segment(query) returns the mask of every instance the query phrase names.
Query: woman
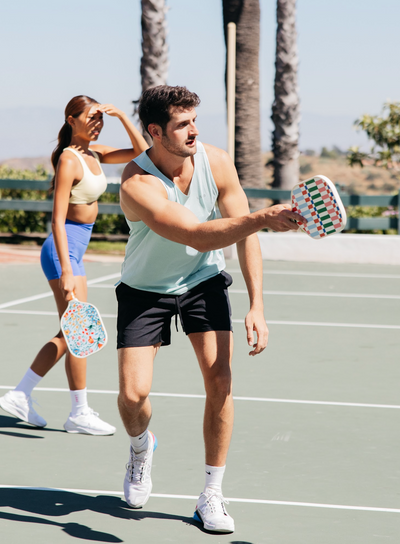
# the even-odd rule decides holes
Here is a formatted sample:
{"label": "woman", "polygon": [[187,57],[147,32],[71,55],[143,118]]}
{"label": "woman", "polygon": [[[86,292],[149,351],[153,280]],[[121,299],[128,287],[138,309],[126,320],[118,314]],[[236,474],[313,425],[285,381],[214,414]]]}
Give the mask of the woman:
{"label": "woman", "polygon": [[[141,153],[148,147],[144,139],[125,114],[110,104],[101,104],[88,96],[76,96],[67,105],[65,111],[65,122],[59,133],[57,146],[52,155],[52,162],[55,172],[52,182],[54,193],[52,232],[43,245],[41,253],[41,265],[53,292],[60,317],[64,312],[73,293],[82,301],[87,301],[87,283],[82,259],[88,245],[94,223],[98,213],[97,199],[106,189],[107,181],[99,163],[127,163]],[[44,427],[47,423],[32,407],[31,391],[62,356],[66,354],[66,372],[71,394],[72,410],[64,426],[66,432],[96,435],[111,435],[117,429],[100,419],[87,403],[86,377],[86,359],[78,359],[68,351],[61,331],[40,350],[31,366],[17,387],[0,399],[0,406],[9,413],[37,427]],[[103,114],[119,117],[132,143],[132,149],[116,149],[101,145],[89,145],[97,140],[103,127]]]}

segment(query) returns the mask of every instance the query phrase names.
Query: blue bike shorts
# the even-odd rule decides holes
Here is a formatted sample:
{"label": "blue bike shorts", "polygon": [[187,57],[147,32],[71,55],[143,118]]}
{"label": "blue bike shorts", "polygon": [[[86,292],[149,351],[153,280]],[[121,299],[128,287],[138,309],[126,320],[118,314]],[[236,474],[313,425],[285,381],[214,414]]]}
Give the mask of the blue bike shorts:
{"label": "blue bike shorts", "polygon": [[[83,263],[83,257],[89,243],[94,223],[86,224],[78,223],[67,219],[65,225],[66,232],[67,236],[69,255],[73,273],[74,276],[84,276],[86,275]],[[44,243],[41,250],[41,265],[47,280],[57,279],[61,277],[61,268],[53,237],[51,233]]]}

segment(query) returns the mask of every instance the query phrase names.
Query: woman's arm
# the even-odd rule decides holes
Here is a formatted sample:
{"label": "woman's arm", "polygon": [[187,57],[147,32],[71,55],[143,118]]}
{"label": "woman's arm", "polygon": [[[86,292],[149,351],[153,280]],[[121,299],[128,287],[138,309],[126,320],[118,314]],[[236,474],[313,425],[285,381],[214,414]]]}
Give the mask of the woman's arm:
{"label": "woman's arm", "polygon": [[140,133],[133,124],[127,115],[122,111],[109,104],[101,104],[98,110],[108,115],[118,117],[127,132],[132,144],[132,149],[118,149],[98,144],[91,146],[93,150],[100,154],[100,159],[102,163],[114,164],[127,163],[134,158],[139,155],[148,148],[148,144]]}
{"label": "woman's arm", "polygon": [[62,154],[58,163],[55,180],[52,221],[52,229],[55,245],[61,268],[61,276],[59,282],[60,288],[64,295],[66,300],[70,300],[75,287],[75,282],[69,257],[68,242],[65,227],[65,223],[69,205],[69,200],[72,186],[75,179],[79,178],[79,172],[77,172],[77,161],[69,154]]}

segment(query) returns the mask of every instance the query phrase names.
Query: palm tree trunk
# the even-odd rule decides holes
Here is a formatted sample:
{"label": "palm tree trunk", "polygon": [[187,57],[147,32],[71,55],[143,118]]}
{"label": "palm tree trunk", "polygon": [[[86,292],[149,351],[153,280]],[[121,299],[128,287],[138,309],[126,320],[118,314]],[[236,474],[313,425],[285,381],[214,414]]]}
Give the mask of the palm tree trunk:
{"label": "palm tree trunk", "polygon": [[[260,15],[260,9],[259,0],[223,0],[223,16],[225,41],[227,45],[227,25],[231,22],[236,23],[236,79],[235,120],[235,164],[242,187],[264,187],[262,172],[260,126],[259,71]],[[259,209],[264,203],[259,199],[252,199],[249,201],[251,209]]]}
{"label": "palm tree trunk", "polygon": [[[142,34],[142,55],[140,68],[142,88],[142,92],[152,87],[167,84],[168,66],[167,25],[165,16],[167,10],[165,0],[141,0],[142,12],[141,20]],[[152,140],[144,129],[143,133],[149,144]]]}
{"label": "palm tree trunk", "polygon": [[290,190],[299,179],[299,152],[298,148],[300,111],[298,90],[297,73],[298,64],[296,23],[295,19],[296,13],[296,0],[277,0],[277,18],[275,92],[275,98],[272,108],[272,114],[271,118],[275,126],[273,134],[274,174],[273,186]]}

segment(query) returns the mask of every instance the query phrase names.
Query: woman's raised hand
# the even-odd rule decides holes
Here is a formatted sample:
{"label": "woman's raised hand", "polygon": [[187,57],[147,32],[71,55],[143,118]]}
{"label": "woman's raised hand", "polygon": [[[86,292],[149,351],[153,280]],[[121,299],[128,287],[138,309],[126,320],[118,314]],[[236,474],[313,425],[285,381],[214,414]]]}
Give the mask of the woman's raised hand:
{"label": "woman's raised hand", "polygon": [[111,116],[114,116],[119,118],[125,115],[123,111],[115,107],[114,105],[110,104],[100,104],[97,111],[99,111]]}

